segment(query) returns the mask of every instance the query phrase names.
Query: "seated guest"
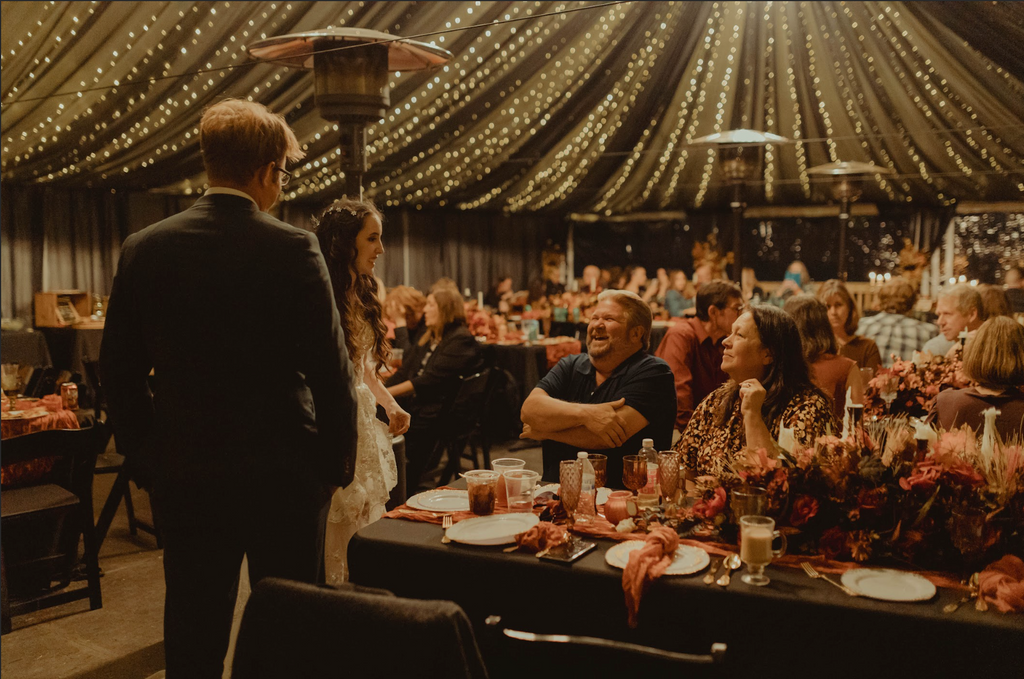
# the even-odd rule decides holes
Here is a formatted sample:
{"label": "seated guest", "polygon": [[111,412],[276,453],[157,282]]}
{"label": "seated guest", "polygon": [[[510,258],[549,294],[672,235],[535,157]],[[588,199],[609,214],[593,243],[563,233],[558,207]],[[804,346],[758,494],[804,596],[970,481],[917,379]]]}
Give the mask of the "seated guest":
{"label": "seated guest", "polygon": [[687,309],[692,309],[695,303],[693,286],[688,283],[684,270],[673,270],[669,276],[670,285],[665,293],[664,301],[665,307],[671,317],[681,317]]}
{"label": "seated guest", "polygon": [[810,276],[806,266],[801,260],[794,260],[787,268],[784,279],[773,295],[769,300],[772,304],[781,307],[792,295],[810,292]]}
{"label": "seated guest", "polygon": [[830,431],[837,435],[841,430],[828,398],[813,384],[802,352],[799,332],[793,319],[783,311],[771,305],[752,305],[733,323],[732,332],[725,340],[722,368],[731,379],[700,403],[676,447],[684,461],[688,477],[730,474],[729,465],[740,458],[744,450],[764,448],[772,456],[781,426],[792,429],[796,445],[810,448],[818,437]]}
{"label": "seated guest", "polygon": [[410,495],[421,490],[422,477],[439,462],[434,453],[443,406],[457,391],[461,377],[475,373],[482,367],[481,348],[466,327],[463,299],[456,291],[442,287],[434,291],[426,299],[424,314],[426,330],[405,356],[401,367],[385,383],[389,391],[412,417],[412,423],[406,435],[407,489]]}
{"label": "seated guest", "polygon": [[985,318],[982,298],[976,287],[965,284],[960,284],[945,288],[939,293],[936,308],[938,326],[942,333],[929,340],[924,346],[924,350],[936,355],[945,356],[958,342],[959,333],[965,330],[969,333],[978,329]]}
{"label": "seated guest", "polygon": [[583,268],[582,277],[580,283],[580,291],[594,293],[599,292],[603,289],[602,276],[602,270],[598,267],[594,265],[588,265]]}
{"label": "seated guest", "polygon": [[1020,266],[1013,266],[1008,269],[1004,275],[1004,286],[1006,294],[1012,313],[1024,313],[1024,269]]}
{"label": "seated guest", "polygon": [[741,272],[741,282],[742,300],[744,304],[753,303],[760,303],[767,300],[764,290],[759,286],[754,269],[749,267],[744,267]]}
{"label": "seated guest", "polygon": [[576,459],[578,451],[600,452],[608,456],[607,484],[621,488],[622,456],[639,452],[644,438],[653,438],[658,449],[667,449],[671,443],[673,422],[676,408],[672,372],[664,361],[647,353],[652,319],[651,311],[639,296],[625,291],[607,290],[600,295],[587,329],[587,353],[564,357],[539,383],[523,404],[521,415],[524,426],[522,437],[543,441],[543,479],[558,482],[560,461]]}
{"label": "seated guest", "polygon": [[987,320],[967,343],[963,353],[962,371],[967,378],[975,382],[976,386],[964,389],[948,389],[938,394],[933,411],[933,421],[946,430],[966,424],[979,431],[984,423],[983,411],[994,407],[1001,412],[996,418],[996,429],[1004,441],[1024,437],[1024,328],[1009,317],[1001,316]]}
{"label": "seated guest", "polygon": [[627,282],[622,289],[641,296],[647,287],[648,281],[646,269],[640,265],[629,269],[627,272]]}
{"label": "seated guest", "polygon": [[432,293],[440,289],[449,289],[461,294],[461,292],[456,281],[448,277],[441,277],[431,286],[430,291]]}
{"label": "seated guest", "polygon": [[495,284],[488,292],[484,300],[485,304],[496,311],[506,314],[510,312],[510,301],[514,295],[513,286],[513,279],[509,276],[500,276]]}
{"label": "seated guest", "polygon": [[1011,316],[1012,313],[1006,291],[999,287],[994,285],[979,285],[978,291],[982,299],[983,315],[986,320],[992,318],[999,316]]}
{"label": "seated guest", "polygon": [[714,268],[712,264],[708,262],[702,262],[695,268],[692,280],[697,292],[699,292],[702,287],[714,280]]}
{"label": "seated guest", "polygon": [[871,339],[855,334],[860,317],[852,296],[843,282],[837,279],[831,279],[822,284],[816,296],[827,306],[828,319],[839,350],[839,355],[854,360],[860,368],[868,368],[875,372],[881,364],[881,357],[877,344]]}
{"label": "seated guest", "polygon": [[667,331],[655,355],[665,360],[673,372],[676,392],[676,409],[675,428],[681,432],[685,430],[696,406],[712,392],[726,382],[728,377],[722,370],[722,340],[729,334],[742,306],[740,290],[733,284],[725,281],[712,281],[701,288],[696,299],[696,316],[678,322]]}
{"label": "seated guest", "polygon": [[793,317],[800,334],[804,355],[810,369],[812,382],[833,400],[833,411],[840,420],[844,415],[847,387],[851,387],[859,400],[863,391],[859,369],[854,360],[838,355],[836,341],[829,322],[828,310],[820,300],[808,294],[792,296],[785,304],[784,311]]}
{"label": "seated guest", "polygon": [[919,321],[908,316],[915,304],[917,295],[912,285],[902,278],[893,278],[885,283],[879,290],[879,302],[881,313],[860,319],[857,329],[858,334],[876,342],[881,354],[883,367],[892,366],[892,354],[903,360],[911,360],[914,351],[921,351],[929,339],[937,334],[938,329],[935,325]]}
{"label": "seated guest", "polygon": [[424,314],[426,299],[422,293],[411,287],[401,285],[395,287],[388,291],[384,306],[386,316],[394,325],[394,340],[391,345],[397,349],[407,351],[419,341],[426,329]]}

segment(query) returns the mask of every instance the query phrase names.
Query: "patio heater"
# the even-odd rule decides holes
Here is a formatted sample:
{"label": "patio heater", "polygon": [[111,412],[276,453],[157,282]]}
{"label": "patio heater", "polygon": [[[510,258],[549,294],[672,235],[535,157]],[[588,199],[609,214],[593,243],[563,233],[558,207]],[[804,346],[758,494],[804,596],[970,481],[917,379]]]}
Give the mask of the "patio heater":
{"label": "patio heater", "polygon": [[454,58],[451,53],[436,46],[372,30],[356,28],[328,28],[264,39],[249,45],[248,52],[252,59],[277,63],[286,67],[314,70],[315,102],[323,118],[338,123],[340,168],[344,176],[345,195],[360,199],[362,195],[362,178],[367,169],[366,154],[366,128],[369,123],[382,121],[390,104],[389,72],[397,71],[406,72],[439,67]]}
{"label": "patio heater", "polygon": [[732,194],[730,204],[733,216],[733,277],[737,282],[741,280],[742,262],[742,229],[743,213],[745,206],[744,195],[746,183],[754,176],[760,166],[763,147],[767,144],[787,143],[789,139],[775,134],[746,129],[739,129],[705,136],[691,141],[689,145],[713,144],[717,146],[719,165]]}
{"label": "patio heater", "polygon": [[840,207],[839,215],[838,278],[845,281],[847,277],[846,254],[846,233],[851,217],[851,204],[859,199],[863,191],[863,182],[869,175],[884,174],[892,174],[893,170],[875,165],[869,162],[847,161],[837,161],[835,162],[816,166],[807,170],[808,175],[831,177],[831,192],[833,199],[839,201]]}

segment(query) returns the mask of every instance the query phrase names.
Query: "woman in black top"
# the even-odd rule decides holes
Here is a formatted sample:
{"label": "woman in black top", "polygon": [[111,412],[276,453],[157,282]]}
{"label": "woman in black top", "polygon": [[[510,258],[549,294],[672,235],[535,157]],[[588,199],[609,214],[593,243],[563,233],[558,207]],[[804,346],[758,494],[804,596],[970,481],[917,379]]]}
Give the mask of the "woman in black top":
{"label": "woman in black top", "polygon": [[421,477],[439,462],[433,455],[438,436],[438,427],[445,403],[449,402],[459,388],[460,378],[478,371],[482,364],[482,353],[478,343],[466,328],[463,298],[455,290],[444,288],[436,290],[428,296],[424,312],[426,330],[405,356],[401,368],[386,381],[387,388],[412,415],[412,424],[406,435],[407,488],[410,495],[419,491],[421,484]]}

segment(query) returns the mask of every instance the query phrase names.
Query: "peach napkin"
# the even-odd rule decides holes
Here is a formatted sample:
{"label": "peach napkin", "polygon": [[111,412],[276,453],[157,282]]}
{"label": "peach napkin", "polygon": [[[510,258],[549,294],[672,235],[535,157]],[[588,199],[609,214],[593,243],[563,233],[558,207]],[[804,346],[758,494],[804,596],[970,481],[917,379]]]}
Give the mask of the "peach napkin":
{"label": "peach napkin", "polygon": [[987,567],[980,575],[979,584],[979,596],[1003,613],[1014,612],[1024,612],[1024,562],[1018,557],[1011,555],[1006,555]]}
{"label": "peach napkin", "polygon": [[675,530],[665,527],[657,527],[649,533],[644,546],[631,552],[626,566],[623,572],[622,582],[628,614],[628,623],[630,628],[636,628],[639,606],[642,595],[650,583],[660,577],[671,564],[676,550],[679,545],[679,537]]}

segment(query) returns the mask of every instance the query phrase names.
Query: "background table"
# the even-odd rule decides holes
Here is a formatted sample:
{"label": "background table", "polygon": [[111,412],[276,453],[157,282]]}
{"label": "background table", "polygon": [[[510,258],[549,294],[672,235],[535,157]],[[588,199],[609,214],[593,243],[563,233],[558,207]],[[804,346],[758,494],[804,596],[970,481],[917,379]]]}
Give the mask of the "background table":
{"label": "background table", "polygon": [[1024,614],[981,613],[966,605],[950,616],[940,612],[944,605],[959,598],[960,593],[942,589],[931,602],[895,603],[849,597],[826,583],[809,579],[800,569],[768,567],[772,583],[762,589],[741,583],[738,572],[728,589],[705,585],[698,576],[664,577],[652,584],[641,603],[638,629],[628,629],[620,571],[605,564],[604,553],[616,543],[598,539],[598,548],[571,565],[542,561],[529,554],[504,554],[501,548],[442,544],[440,526],[387,518],[359,530],[349,545],[349,561],[353,583],[387,589],[403,597],[449,599],[463,606],[473,623],[492,676],[511,676],[523,661],[508,657],[509,648],[483,626],[488,615],[501,615],[502,626],[542,633],[574,633],[622,640],[684,652],[707,653],[713,641],[728,643],[726,676],[844,677],[1017,676],[1024,663]]}
{"label": "background table", "polygon": [[46,338],[41,332],[23,330],[19,331],[0,331],[0,359],[4,363],[10,363],[35,367],[48,367],[53,366]]}
{"label": "background table", "polygon": [[577,340],[570,340],[556,345],[496,344],[484,344],[483,347],[488,364],[509,372],[515,379],[519,388],[519,407],[540,380],[562,356],[580,353],[583,345]]}
{"label": "background table", "polygon": [[84,375],[84,369],[83,360],[98,361],[102,339],[103,328],[68,328],[45,328],[40,330],[45,336],[52,358],[54,367],[61,370],[67,370]]}

